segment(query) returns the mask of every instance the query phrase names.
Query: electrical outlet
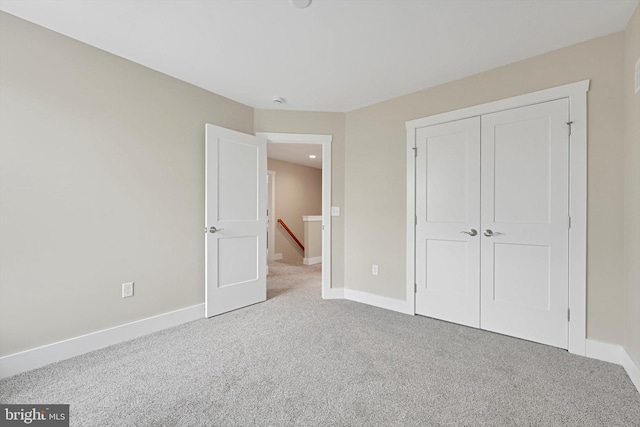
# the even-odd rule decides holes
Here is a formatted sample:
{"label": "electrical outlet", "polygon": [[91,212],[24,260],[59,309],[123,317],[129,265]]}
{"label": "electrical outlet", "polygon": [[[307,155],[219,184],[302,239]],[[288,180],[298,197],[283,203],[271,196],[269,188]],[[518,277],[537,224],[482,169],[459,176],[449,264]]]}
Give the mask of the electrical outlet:
{"label": "electrical outlet", "polygon": [[376,264],[372,265],[372,275],[376,275],[377,277],[378,273],[378,265],[374,265]]}
{"label": "electrical outlet", "polygon": [[338,217],[336,216],[340,216],[340,207],[336,206],[332,206],[331,209],[331,216]]}
{"label": "electrical outlet", "polygon": [[126,283],[122,283],[122,298],[131,297],[133,296],[134,290],[134,282],[130,282]]}

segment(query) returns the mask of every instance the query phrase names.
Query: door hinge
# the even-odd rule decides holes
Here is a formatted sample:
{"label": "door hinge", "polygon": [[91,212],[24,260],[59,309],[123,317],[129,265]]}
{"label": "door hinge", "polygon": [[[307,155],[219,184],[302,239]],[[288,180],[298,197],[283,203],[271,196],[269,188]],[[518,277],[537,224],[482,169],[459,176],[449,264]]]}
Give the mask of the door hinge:
{"label": "door hinge", "polygon": [[571,229],[572,223],[571,216],[568,216],[568,229]]}
{"label": "door hinge", "polygon": [[417,283],[414,283],[414,293],[417,293]]}
{"label": "door hinge", "polygon": [[568,309],[568,320],[570,323],[570,309]]}
{"label": "door hinge", "polygon": [[414,216],[414,224],[417,225],[417,216],[418,215]]}
{"label": "door hinge", "polygon": [[417,153],[418,149],[417,147],[413,147],[412,149],[414,152],[414,157],[417,157]]}
{"label": "door hinge", "polygon": [[572,131],[572,127],[573,121],[569,121],[565,123],[568,125],[569,135],[570,136]]}

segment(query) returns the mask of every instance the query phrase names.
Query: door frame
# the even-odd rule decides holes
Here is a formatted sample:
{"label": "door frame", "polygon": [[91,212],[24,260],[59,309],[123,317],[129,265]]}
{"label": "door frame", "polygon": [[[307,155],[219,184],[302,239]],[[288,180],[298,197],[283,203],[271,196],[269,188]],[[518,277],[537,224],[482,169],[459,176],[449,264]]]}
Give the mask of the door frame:
{"label": "door frame", "polygon": [[589,91],[590,79],[457,110],[434,115],[406,122],[407,136],[407,182],[406,253],[407,257],[406,270],[406,311],[415,315],[415,210],[416,206],[415,159],[416,135],[417,129],[433,125],[565,98],[569,99],[570,135],[569,171],[569,214],[571,221],[569,232],[569,307],[570,313],[568,349],[570,353],[585,355],[586,351],[586,289],[587,185],[587,92]]}
{"label": "door frame", "polygon": [[322,169],[322,225],[323,229],[322,238],[322,296],[324,299],[335,298],[332,294],[331,281],[331,203],[332,198],[331,185],[331,146],[333,135],[309,134],[277,133],[267,132],[256,132],[256,136],[267,139],[267,142],[276,143],[321,144],[323,160]]}
{"label": "door frame", "polygon": [[[269,222],[268,227],[268,233],[267,244],[270,251],[268,254],[267,261],[272,261],[282,259],[282,254],[275,254],[275,222],[274,218],[276,217],[275,200],[275,189],[276,171],[267,170],[268,180],[267,202],[267,206],[270,210],[268,217]],[[270,193],[271,197],[269,197],[269,189]]]}

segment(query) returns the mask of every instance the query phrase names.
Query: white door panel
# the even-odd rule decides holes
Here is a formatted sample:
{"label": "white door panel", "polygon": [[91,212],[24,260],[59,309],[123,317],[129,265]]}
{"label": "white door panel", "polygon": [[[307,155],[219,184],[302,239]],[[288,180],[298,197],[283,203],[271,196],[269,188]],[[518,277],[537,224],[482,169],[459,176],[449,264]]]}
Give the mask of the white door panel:
{"label": "white door panel", "polygon": [[[564,348],[568,347],[568,193],[569,186],[568,99],[544,103],[418,129],[416,133],[416,240],[415,245],[416,313]],[[479,231],[476,237],[460,233],[472,229]]]}
{"label": "white door panel", "polygon": [[258,269],[256,263],[258,248],[258,236],[251,236],[221,237],[217,238],[218,264],[218,287],[220,288],[248,282],[258,280]]}
{"label": "white door panel", "polygon": [[[545,189],[549,187],[549,148],[547,144],[540,144],[539,141],[548,141],[548,116],[520,121],[503,123],[494,127],[493,152],[488,148],[482,153],[494,158],[485,159],[483,166],[493,170],[494,186],[493,190],[494,202],[494,221],[502,223],[548,223],[549,203],[546,191],[537,191],[541,188]],[[491,116],[483,118],[483,125],[491,127]],[[483,140],[484,145],[492,145],[489,141]],[[492,194],[483,195],[484,198]]]}
{"label": "white door panel", "polygon": [[[568,348],[568,166],[569,162],[568,119],[568,100],[564,99],[482,116],[482,195],[481,328],[563,348]],[[495,235],[487,237],[484,230],[492,230]]]}
{"label": "white door panel", "polygon": [[[258,199],[255,195],[258,178],[258,164],[260,151],[258,147],[242,141],[223,138],[218,138],[217,143],[218,176],[217,221],[258,221]],[[243,197],[246,195],[252,195],[252,197]]]}
{"label": "white door panel", "polygon": [[206,124],[206,235],[205,252],[206,259],[205,312],[209,317],[266,300],[266,140],[253,136]]}
{"label": "white door panel", "polygon": [[479,231],[480,219],[480,160],[479,117],[419,129],[417,135],[416,182],[416,313],[474,327],[479,327],[479,289],[480,237],[462,233],[474,229]]}

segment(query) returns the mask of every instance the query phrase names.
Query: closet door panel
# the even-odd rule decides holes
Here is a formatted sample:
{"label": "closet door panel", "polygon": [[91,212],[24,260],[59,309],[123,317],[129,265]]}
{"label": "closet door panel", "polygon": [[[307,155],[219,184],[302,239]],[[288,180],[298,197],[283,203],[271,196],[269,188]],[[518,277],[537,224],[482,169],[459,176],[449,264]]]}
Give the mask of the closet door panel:
{"label": "closet door panel", "polygon": [[480,119],[477,117],[423,128],[417,131],[416,192],[416,313],[469,326],[479,327],[479,297],[480,239],[477,233],[480,222]]}
{"label": "closet door panel", "polygon": [[481,211],[482,222],[481,251],[481,328],[562,348],[568,348],[568,199],[569,177],[568,99],[554,101],[505,111],[482,116],[481,135],[482,178]]}

